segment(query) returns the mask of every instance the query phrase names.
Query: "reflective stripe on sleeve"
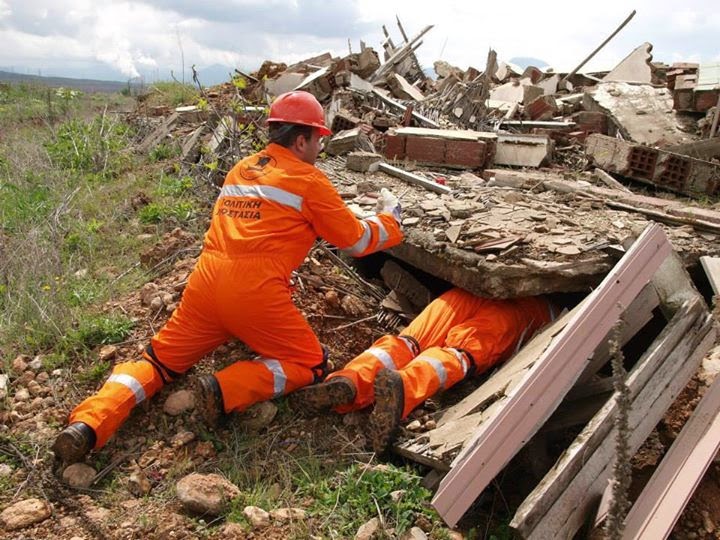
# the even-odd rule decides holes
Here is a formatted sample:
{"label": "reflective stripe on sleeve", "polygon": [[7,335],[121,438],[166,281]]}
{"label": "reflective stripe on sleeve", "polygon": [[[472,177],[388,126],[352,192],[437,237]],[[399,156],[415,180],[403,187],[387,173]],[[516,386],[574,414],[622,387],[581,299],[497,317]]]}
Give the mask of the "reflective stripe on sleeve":
{"label": "reflective stripe on sleeve", "polygon": [[139,381],[135,378],[126,374],[113,374],[108,378],[108,382],[113,382],[121,384],[128,388],[135,395],[136,406],[146,399],[146,395],[144,389]]}
{"label": "reflective stripe on sleeve", "polygon": [[262,364],[273,374],[273,397],[279,397],[285,393],[287,378],[281,364],[278,360],[270,359],[263,359],[258,362]]}
{"label": "reflective stripe on sleeve", "polygon": [[383,364],[385,368],[393,370],[397,369],[395,364],[391,356],[385,350],[375,347],[374,347],[367,350],[368,353],[374,356]]}
{"label": "reflective stripe on sleeve", "polygon": [[371,221],[377,224],[379,229],[379,239],[378,244],[376,250],[377,251],[381,250],[387,241],[389,237],[384,225],[378,216],[372,216],[368,218],[367,217],[367,221]]}
{"label": "reflective stripe on sleeve", "polygon": [[428,363],[433,368],[435,372],[438,377],[440,384],[440,389],[444,389],[447,379],[447,372],[445,368],[440,361],[433,357],[427,356],[422,355],[417,357],[414,361],[422,361]]}
{"label": "reflective stripe on sleeve", "polygon": [[302,197],[277,187],[257,185],[252,186],[240,185],[228,185],[221,189],[220,197],[227,196],[245,196],[256,197],[294,208],[294,209],[301,212],[303,201]]}
{"label": "reflective stripe on sleeve", "polygon": [[467,360],[464,354],[460,351],[456,349],[450,349],[455,355],[458,361],[461,365],[463,370],[463,377],[467,374],[469,367]]}
{"label": "reflective stripe on sleeve", "polygon": [[415,344],[409,337],[405,336],[398,336],[400,340],[404,341],[403,342],[407,347],[413,356],[417,354],[417,352],[415,348]]}
{"label": "reflective stripe on sleeve", "polygon": [[363,229],[363,233],[359,240],[356,241],[356,243],[349,247],[342,249],[342,251],[352,256],[356,256],[362,254],[367,248],[370,242],[372,233],[369,225],[364,221],[359,221],[362,225]]}

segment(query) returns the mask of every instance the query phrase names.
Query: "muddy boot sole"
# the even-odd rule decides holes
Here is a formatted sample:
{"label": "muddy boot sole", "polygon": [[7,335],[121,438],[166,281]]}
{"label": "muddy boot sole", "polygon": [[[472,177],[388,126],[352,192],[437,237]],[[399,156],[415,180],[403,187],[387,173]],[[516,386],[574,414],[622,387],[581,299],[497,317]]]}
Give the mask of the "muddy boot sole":
{"label": "muddy boot sole", "polygon": [[196,410],[206,425],[211,428],[217,427],[224,412],[223,408],[222,393],[218,382],[214,375],[199,375],[193,382],[192,387],[195,400],[195,404]]}
{"label": "muddy boot sole", "polygon": [[404,392],[402,379],[399,373],[392,370],[384,369],[377,374],[374,385],[375,405],[369,418],[368,435],[372,450],[379,455],[383,455],[389,450],[397,435],[404,406]]}
{"label": "muddy boot sole", "polygon": [[53,444],[51,449],[57,458],[64,464],[68,465],[82,461],[93,447],[96,439],[94,431],[90,427],[83,423],[78,422],[67,426],[58,436]]}
{"label": "muddy boot sole", "polygon": [[306,416],[319,414],[329,412],[335,407],[348,404],[352,402],[355,396],[355,389],[352,383],[347,379],[341,377],[337,377],[325,382],[303,387],[292,393],[288,398],[291,407],[296,411]]}

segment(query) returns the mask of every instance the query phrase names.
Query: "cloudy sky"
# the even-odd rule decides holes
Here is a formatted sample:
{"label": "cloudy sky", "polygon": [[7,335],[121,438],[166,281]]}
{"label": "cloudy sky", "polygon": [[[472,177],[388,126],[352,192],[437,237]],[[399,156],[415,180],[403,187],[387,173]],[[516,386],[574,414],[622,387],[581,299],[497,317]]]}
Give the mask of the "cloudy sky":
{"label": "cloudy sky", "polygon": [[489,46],[497,50],[499,58],[537,57],[559,70],[571,69],[611,33],[633,8],[638,11],[633,21],[587,66],[587,70],[610,68],[645,40],[654,44],[654,59],[670,63],[676,61],[720,61],[720,10],[716,0],[639,0],[632,5],[620,0],[594,2],[557,0],[552,2],[504,1],[491,2],[444,0],[219,0],[215,1],[179,0],[0,0],[0,69],[11,69],[15,72],[122,80],[140,75],[149,80],[169,78],[170,70],[180,79],[183,61],[188,72],[192,63],[201,68],[217,65],[253,70],[265,59],[292,62],[330,50],[335,55],[347,55],[348,39],[356,52],[361,39],[379,51],[383,37],[381,24],[386,24],[396,44],[401,38],[394,19],[397,13],[411,36],[429,24],[436,25],[424,38],[417,55],[424,66],[431,66],[433,61],[441,58],[462,68],[472,65],[482,68]]}

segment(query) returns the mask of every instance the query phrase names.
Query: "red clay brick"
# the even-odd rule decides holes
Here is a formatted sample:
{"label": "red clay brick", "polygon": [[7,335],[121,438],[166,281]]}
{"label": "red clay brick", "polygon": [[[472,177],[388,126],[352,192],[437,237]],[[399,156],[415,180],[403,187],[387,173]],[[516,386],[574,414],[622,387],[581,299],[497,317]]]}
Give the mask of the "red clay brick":
{"label": "red clay brick", "polygon": [[384,154],[387,159],[404,159],[406,156],[406,137],[397,135],[387,134],[385,137],[385,145]]}
{"label": "red clay brick", "polygon": [[474,168],[478,168],[484,165],[486,157],[486,143],[479,141],[470,141],[448,140],[446,146],[445,163],[452,165],[459,165]]}
{"label": "red clay brick", "polygon": [[422,137],[408,137],[405,148],[406,152],[406,157],[411,160],[429,163],[445,163],[446,160],[445,155],[446,141],[440,138]]}

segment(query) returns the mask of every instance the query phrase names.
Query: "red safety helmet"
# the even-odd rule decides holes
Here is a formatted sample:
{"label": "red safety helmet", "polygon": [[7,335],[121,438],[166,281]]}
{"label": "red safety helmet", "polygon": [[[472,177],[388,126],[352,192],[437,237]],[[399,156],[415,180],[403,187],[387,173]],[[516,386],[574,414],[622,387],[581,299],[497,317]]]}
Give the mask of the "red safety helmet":
{"label": "red safety helmet", "polygon": [[319,129],[321,137],[333,134],[325,125],[323,108],[313,95],[304,91],[291,91],[278,96],[272,104],[270,108],[268,122],[279,122],[297,124],[309,126]]}

